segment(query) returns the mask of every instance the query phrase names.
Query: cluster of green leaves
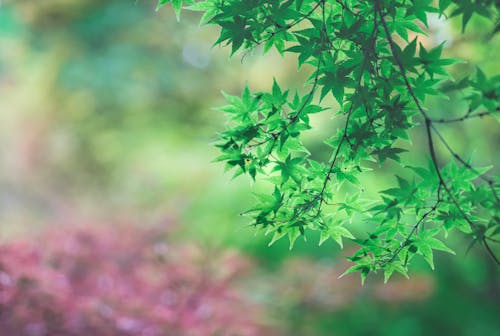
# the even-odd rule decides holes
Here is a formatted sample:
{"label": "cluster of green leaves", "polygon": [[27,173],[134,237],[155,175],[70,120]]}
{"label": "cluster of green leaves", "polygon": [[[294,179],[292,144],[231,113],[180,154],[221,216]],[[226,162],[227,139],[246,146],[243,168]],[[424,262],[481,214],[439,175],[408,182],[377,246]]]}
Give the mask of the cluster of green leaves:
{"label": "cluster of green leaves", "polygon": [[[253,225],[272,235],[271,243],[287,235],[292,246],[296,239],[311,230],[320,231],[320,244],[331,237],[342,246],[342,238],[348,238],[360,246],[359,250],[349,258],[354,264],[346,273],[360,271],[363,281],[370,272],[383,270],[386,280],[395,272],[406,275],[414,257],[420,255],[434,268],[433,255],[435,250],[453,253],[441,240],[450,230],[458,230],[470,236],[472,243],[480,242],[498,263],[490,244],[497,242],[500,231],[500,203],[497,179],[484,175],[486,169],[475,168],[455,152],[438,128],[439,124],[465,121],[471,118],[487,116],[499,119],[500,76],[487,77],[481,70],[458,81],[450,77],[446,67],[459,61],[442,57],[443,44],[432,48],[423,46],[421,39],[428,25],[427,16],[431,12],[443,16],[463,15],[463,29],[474,13],[496,21],[499,13],[493,1],[449,0],[376,0],[370,1],[348,0],[210,0],[200,1],[160,0],[159,7],[171,2],[178,16],[182,7],[203,11],[202,23],[220,26],[220,36],[215,44],[230,45],[232,54],[241,49],[248,51],[262,46],[264,53],[274,47],[280,54],[296,54],[299,66],[310,70],[306,93],[284,89],[275,80],[270,92],[253,92],[246,86],[240,97],[225,95],[229,105],[221,107],[230,120],[217,145],[223,153],[218,159],[235,169],[235,175],[245,174],[268,181],[273,185],[271,194],[257,194],[257,204],[246,213],[253,217]],[[342,125],[324,141],[332,152],[324,163],[314,159],[302,140],[302,132],[311,129],[310,115],[330,109],[324,98],[330,95],[338,102],[336,114]],[[380,199],[372,200],[361,197],[363,189],[358,176],[371,169],[375,162],[382,166],[389,158],[411,172],[407,178],[397,176],[397,186],[380,192]],[[443,96],[456,90],[465,92],[468,108],[462,117],[450,119],[435,119],[424,106],[427,96]],[[401,162],[400,155],[407,150],[395,146],[397,141],[409,140],[408,129],[418,125],[427,138],[429,165],[425,167],[408,166]],[[365,222],[373,231],[365,237],[355,237],[347,228],[354,222]],[[438,142],[450,153],[451,162],[442,167],[434,149]]]}

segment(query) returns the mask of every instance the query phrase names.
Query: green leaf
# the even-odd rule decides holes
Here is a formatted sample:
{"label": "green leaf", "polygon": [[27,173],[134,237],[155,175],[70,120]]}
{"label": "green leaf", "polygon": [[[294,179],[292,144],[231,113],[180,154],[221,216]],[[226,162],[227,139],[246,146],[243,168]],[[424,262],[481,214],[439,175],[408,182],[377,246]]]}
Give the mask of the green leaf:
{"label": "green leaf", "polygon": [[156,9],[157,11],[162,7],[169,3],[171,3],[175,13],[177,21],[181,20],[180,19],[180,13],[182,8],[183,2],[183,0],[159,0],[157,4]]}
{"label": "green leaf", "polygon": [[367,266],[363,265],[354,265],[349,268],[340,275],[339,278],[341,278],[345,276],[356,272],[361,271],[367,268]]}
{"label": "green leaf", "polygon": [[455,252],[448,247],[441,241],[435,238],[429,237],[431,238],[428,238],[424,241],[433,249],[435,249],[447,252],[453,254],[455,254]]}
{"label": "green leaf", "polygon": [[408,279],[409,278],[407,269],[397,262],[392,262],[387,265],[384,270],[384,283],[387,283],[390,278],[394,272],[395,271],[401,274],[407,278]]}
{"label": "green leaf", "polygon": [[271,240],[268,244],[268,246],[270,246],[274,244],[277,241],[286,235],[287,235],[287,231],[282,229],[277,229],[276,231],[275,229],[273,236]]}
{"label": "green leaf", "polygon": [[297,239],[301,234],[300,230],[298,228],[294,227],[295,228],[291,228],[288,232],[288,235],[290,244],[289,246],[289,250],[292,250]]}

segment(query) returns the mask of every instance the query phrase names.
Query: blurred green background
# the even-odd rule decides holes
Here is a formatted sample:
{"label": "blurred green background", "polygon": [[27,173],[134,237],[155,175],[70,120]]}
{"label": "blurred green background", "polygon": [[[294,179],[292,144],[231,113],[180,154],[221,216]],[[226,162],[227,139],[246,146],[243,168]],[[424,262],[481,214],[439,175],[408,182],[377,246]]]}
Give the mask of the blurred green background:
{"label": "blurred green background", "polygon": [[[474,248],[465,256],[468,241],[460,236],[450,236],[450,244],[458,251],[457,256],[438,254],[436,262],[437,270],[432,273],[423,262],[410,280],[397,279],[384,286],[379,278],[373,276],[363,288],[356,276],[338,280],[338,276],[349,264],[342,258],[353,250],[350,245],[343,252],[332,242],[317,248],[317,237],[310,237],[307,243],[300,241],[291,252],[285,240],[267,248],[268,238],[254,234],[246,219],[238,214],[251,206],[253,185],[247,177],[233,180],[220,164],[211,163],[218,153],[211,145],[226,119],[213,108],[224,104],[220,91],[238,95],[247,81],[252,90],[269,89],[274,75],[281,83],[300,88],[306,73],[297,71],[295,61],[272,53],[262,57],[259,52],[229,59],[228,50],[210,47],[217,37],[217,27],[198,27],[198,14],[184,11],[179,24],[169,7],[155,13],[154,1],[94,0],[3,1],[0,8],[0,241],[7,241],[33,234],[58,225],[76,225],[92,222],[109,224],[126,222],[139,226],[175,223],[176,240],[200,244],[209,251],[235,248],[255,260],[257,274],[251,280],[254,299],[268,307],[271,320],[287,335],[500,335],[500,272],[482,249]],[[486,40],[491,27],[485,20],[474,17],[465,36],[460,35],[459,21],[446,24],[434,17],[430,37],[423,43],[436,44],[448,39],[446,53],[469,61],[452,69],[454,74],[471,73],[477,64],[488,74],[499,73],[498,56],[499,36]],[[498,164],[498,123],[474,118],[468,124],[442,128],[443,133],[461,153],[472,153],[473,162],[482,165]],[[394,182],[390,164],[384,170],[375,172],[364,179],[368,192],[374,193]],[[327,112],[313,120],[319,128],[318,134],[308,134],[307,143],[320,148],[320,139],[335,123]],[[461,115],[459,99],[432,102],[436,115]],[[414,131],[413,154],[404,157],[409,161],[423,161],[422,153],[425,143],[418,128]]]}

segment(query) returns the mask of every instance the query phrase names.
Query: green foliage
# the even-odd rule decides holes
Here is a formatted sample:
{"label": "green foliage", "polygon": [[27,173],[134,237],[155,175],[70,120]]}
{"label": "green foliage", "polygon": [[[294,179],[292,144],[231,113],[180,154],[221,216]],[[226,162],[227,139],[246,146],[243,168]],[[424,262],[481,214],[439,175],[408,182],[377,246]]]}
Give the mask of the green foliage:
{"label": "green foliage", "polygon": [[[240,97],[224,94],[228,104],[219,109],[228,115],[229,122],[217,145],[222,153],[216,160],[225,162],[228,169],[234,169],[234,175],[248,174],[253,180],[265,180],[273,186],[269,194],[257,194],[255,206],[245,214],[252,216],[253,226],[272,236],[271,243],[288,236],[291,247],[299,236],[305,238],[309,230],[320,231],[320,244],[331,238],[341,246],[344,238],[352,240],[360,249],[348,258],[355,264],[344,273],[360,272],[363,281],[370,272],[383,271],[386,281],[396,272],[406,276],[414,258],[419,255],[434,269],[434,251],[454,252],[441,241],[452,230],[461,231],[475,243],[482,244],[494,260],[499,263],[490,245],[499,242],[500,226],[499,180],[485,175],[488,169],[476,168],[453,149],[440,131],[439,125],[465,122],[469,119],[488,116],[499,120],[500,75],[488,77],[481,69],[456,81],[446,69],[459,60],[442,57],[443,44],[431,48],[421,41],[428,25],[427,14],[436,13],[443,17],[461,16],[464,31],[472,15],[481,15],[493,21],[498,20],[499,12],[493,1],[445,0],[435,5],[434,1],[377,0],[373,1],[329,0],[314,1],[310,0],[229,0],[182,1],[160,0],[158,7],[171,2],[177,15],[183,7],[204,12],[202,23],[220,26],[220,35],[215,44],[230,46],[232,55],[239,50],[251,51],[261,46],[265,53],[274,47],[279,53],[296,55],[299,67],[310,70],[307,93],[283,88],[275,79],[270,92],[253,92],[246,86]],[[303,133],[311,128],[311,115],[333,108],[326,103],[328,96],[337,101],[336,116],[342,125],[323,141],[332,151],[325,162],[317,161],[303,142]],[[406,170],[406,177],[396,176],[397,186],[380,192],[380,200],[363,197],[364,189],[359,177],[377,164],[384,167],[390,159]],[[468,106],[464,114],[456,118],[434,118],[425,105],[428,96],[446,97],[456,91],[463,92]],[[400,159],[406,149],[400,148],[401,141],[410,141],[409,130],[417,126],[428,141],[427,166],[412,166]],[[370,234],[354,236],[348,227],[356,223],[363,223],[371,228]],[[452,162],[442,166],[436,152],[437,144],[447,150]]]}

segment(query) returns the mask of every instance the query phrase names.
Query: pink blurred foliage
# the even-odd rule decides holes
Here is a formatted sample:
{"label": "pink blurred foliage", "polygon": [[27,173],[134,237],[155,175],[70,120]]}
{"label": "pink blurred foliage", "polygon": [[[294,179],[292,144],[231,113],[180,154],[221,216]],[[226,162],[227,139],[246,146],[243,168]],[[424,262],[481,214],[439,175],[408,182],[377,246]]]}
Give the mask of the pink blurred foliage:
{"label": "pink blurred foliage", "polygon": [[389,305],[398,305],[408,302],[417,302],[424,301],[433,295],[435,286],[432,276],[423,274],[416,274],[409,279],[396,275],[386,284],[382,281],[382,274],[377,278],[370,278],[363,287],[358,274],[350,274],[341,278],[342,273],[352,265],[348,261],[332,262],[296,257],[285,261],[280,271],[280,277],[288,280],[277,290],[277,295],[282,298],[281,302],[287,301],[288,306],[301,306],[313,311],[333,312],[348,309],[353,302],[363,297],[369,297],[376,301]]}
{"label": "pink blurred foliage", "polygon": [[239,336],[276,335],[269,326],[262,323],[267,317],[263,307],[253,302],[244,287],[242,279],[252,270],[253,264],[236,252],[210,253],[197,246],[171,242],[167,234],[158,230],[142,230],[121,226],[113,229],[95,228],[50,231],[35,241],[20,241],[7,243],[0,247],[0,335],[22,336],[97,335],[101,336],[128,335],[154,336],[159,335],[185,336],[224,335]]}

